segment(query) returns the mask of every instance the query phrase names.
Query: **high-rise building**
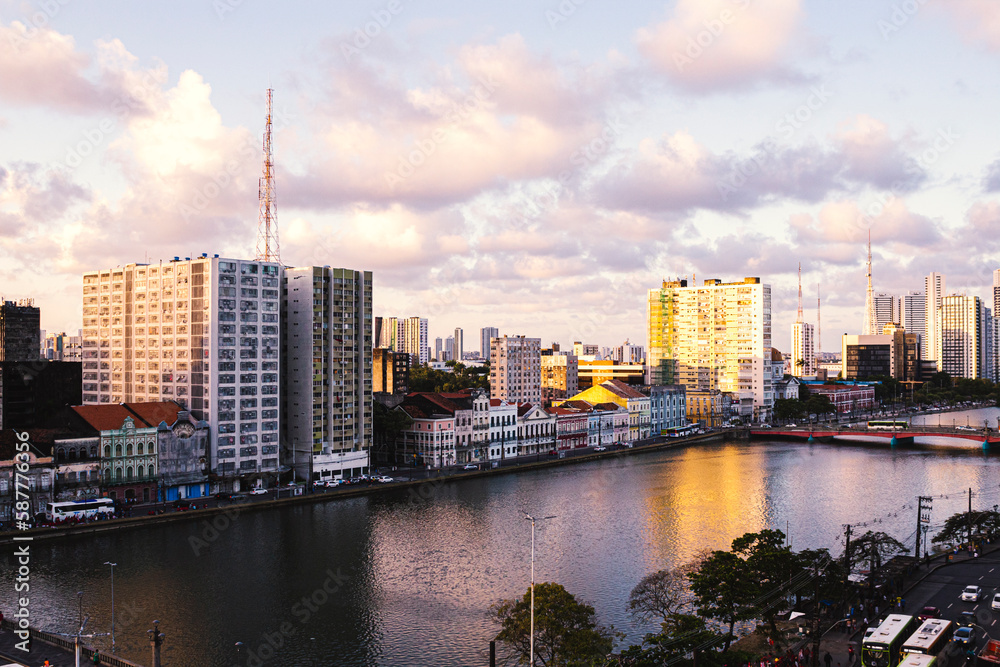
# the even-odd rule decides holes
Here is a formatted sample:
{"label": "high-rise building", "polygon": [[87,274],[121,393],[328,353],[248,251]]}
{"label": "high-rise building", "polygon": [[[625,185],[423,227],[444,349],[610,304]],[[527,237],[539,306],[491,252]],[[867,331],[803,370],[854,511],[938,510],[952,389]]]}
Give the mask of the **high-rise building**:
{"label": "high-rise building", "polygon": [[491,339],[490,365],[490,378],[491,398],[510,403],[530,403],[534,405],[541,405],[541,338],[528,338],[524,336],[504,336]]}
{"label": "high-rise building", "polygon": [[480,329],[481,343],[480,349],[481,351],[481,355],[486,361],[490,361],[490,343],[492,339],[499,336],[498,328],[494,327],[485,327]]}
{"label": "high-rise building", "polygon": [[902,297],[901,303],[902,309],[902,324],[907,333],[917,334],[923,343],[926,336],[926,297],[924,292],[920,291],[912,291]]}
{"label": "high-rise building", "polygon": [[993,296],[992,319],[990,320],[991,330],[990,344],[992,375],[991,379],[995,382],[1000,382],[1000,269],[993,271]]}
{"label": "high-rise building", "polygon": [[376,348],[373,352],[373,393],[383,393],[405,395],[408,390],[408,382],[410,358],[408,354],[393,352],[387,348]]}
{"label": "high-rise building", "polygon": [[816,361],[814,328],[812,324],[801,322],[794,322],[791,327],[792,355],[791,374],[800,377],[812,376],[816,375],[817,366]]}
{"label": "high-rise building", "polygon": [[[930,273],[925,279],[925,339],[922,351],[926,360],[939,360],[937,354],[940,347],[940,329],[938,325],[939,314],[946,287],[945,275],[937,273]],[[939,362],[938,369],[942,368]]]}
{"label": "high-rise building", "polygon": [[434,359],[438,361],[443,361],[443,353],[444,349],[443,344],[443,339],[440,337],[435,337],[435,350]]}
{"label": "high-rise building", "polygon": [[451,335],[445,339],[444,346],[444,358],[439,358],[439,361],[446,361],[454,359],[454,339]]}
{"label": "high-rise building", "polygon": [[[354,476],[367,471],[372,437],[372,273],[325,266],[285,268],[284,276],[285,298],[282,305],[283,367],[281,390],[281,420],[286,459],[295,469],[298,478],[315,480]],[[276,411],[263,409],[264,416],[272,418]]]}
{"label": "high-rise building", "polygon": [[40,353],[39,344],[41,335],[40,324],[40,310],[33,305],[33,299],[23,299],[17,302],[11,301],[0,301],[0,361],[35,361],[40,359]]}
{"label": "high-rise building", "polygon": [[988,353],[988,329],[987,318],[989,310],[978,296],[950,295],[942,298],[942,304],[936,319],[939,329],[936,358],[939,370],[946,372],[954,378],[967,378],[972,379],[985,378],[988,373],[987,367]]}
{"label": "high-rise building", "polygon": [[401,322],[403,330],[402,347],[399,351],[408,352],[416,363],[427,363],[430,358],[430,349],[428,345],[428,319],[419,317],[409,317]]}
{"label": "high-rise building", "polygon": [[680,384],[685,386],[689,395],[715,391],[730,392],[740,399],[751,399],[756,419],[767,419],[773,404],[771,380],[771,288],[755,277],[734,283],[723,283],[717,279],[706,280],[702,286],[688,286],[686,280],[664,281],[660,288],[650,290],[648,300],[648,333],[647,362],[650,367],[650,383],[659,385]]}
{"label": "high-rise building", "polygon": [[900,299],[894,295],[882,293],[874,294],[875,320],[875,334],[881,334],[886,324],[902,324],[902,316],[901,312]]}
{"label": "high-rise building", "polygon": [[464,349],[464,331],[460,328],[456,328],[454,334],[453,351],[453,356],[452,358],[459,362],[463,361]]}
{"label": "high-rise building", "polygon": [[595,344],[585,344],[579,341],[575,341],[573,345],[574,354],[581,360],[585,357],[589,357],[591,361],[600,358],[600,353],[599,346]]}
{"label": "high-rise building", "polygon": [[106,404],[175,400],[211,426],[209,470],[223,478],[256,473],[278,473],[279,415],[281,265],[275,262],[224,259],[205,255],[155,264],[135,264],[83,274],[83,404]]}

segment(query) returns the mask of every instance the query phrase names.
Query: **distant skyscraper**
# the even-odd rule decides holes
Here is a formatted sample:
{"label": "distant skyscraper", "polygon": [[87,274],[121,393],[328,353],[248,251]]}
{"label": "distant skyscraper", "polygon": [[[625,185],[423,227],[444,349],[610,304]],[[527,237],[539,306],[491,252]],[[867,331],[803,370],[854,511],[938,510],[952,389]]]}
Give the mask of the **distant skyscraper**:
{"label": "distant skyscraper", "polygon": [[924,292],[920,291],[912,291],[902,297],[902,324],[907,333],[915,333],[921,336],[922,341],[926,334],[926,297]]}
{"label": "distant skyscraper", "polygon": [[450,336],[445,339],[444,346],[444,352],[445,358],[440,360],[451,360],[455,358],[454,353],[454,338]]}
{"label": "distant skyscraper", "polygon": [[878,336],[883,333],[883,327],[887,324],[901,324],[901,311],[899,298],[890,294],[880,293],[873,296],[875,311],[875,328]]}
{"label": "distant skyscraper", "polygon": [[494,327],[485,327],[481,329],[481,355],[486,361],[490,361],[490,340],[499,336],[498,328]]}
{"label": "distant skyscraper", "polygon": [[792,339],[792,357],[791,374],[799,377],[812,376],[816,374],[816,362],[814,328],[812,324],[801,322],[792,323],[791,335]]}
{"label": "distant skyscraper", "polygon": [[409,353],[411,357],[421,363],[428,363],[430,356],[430,349],[428,345],[428,321],[426,318],[414,317],[409,317],[404,322],[404,343],[405,347],[402,351]]}
{"label": "distant skyscraper", "polygon": [[[925,279],[925,341],[922,347],[922,352],[926,360],[939,360],[937,353],[941,346],[940,335],[940,328],[938,324],[939,313],[946,288],[945,275],[937,273],[930,273]],[[937,368],[941,368],[940,362]]]}
{"label": "distant skyscraper", "polygon": [[434,356],[435,360],[439,361],[443,361],[443,349],[444,351],[443,343],[443,339],[440,337],[435,337],[435,352]]}
{"label": "distant skyscraper", "polygon": [[462,361],[464,352],[464,331],[460,328],[456,328],[454,333],[453,358],[457,361]]}
{"label": "distant skyscraper", "polygon": [[0,361],[37,361],[40,357],[40,309],[34,306],[32,299],[26,299],[18,302],[10,301],[0,302]]}
{"label": "distant skyscraper", "polygon": [[987,309],[979,297],[973,296],[950,295],[943,297],[938,322],[939,329],[937,359],[939,369],[948,373],[954,378],[965,378],[974,379],[983,378],[987,375],[988,341]]}
{"label": "distant skyscraper", "polygon": [[990,346],[991,356],[992,375],[991,379],[995,382],[1000,382],[1000,269],[993,271],[993,303],[991,325],[991,342]]}

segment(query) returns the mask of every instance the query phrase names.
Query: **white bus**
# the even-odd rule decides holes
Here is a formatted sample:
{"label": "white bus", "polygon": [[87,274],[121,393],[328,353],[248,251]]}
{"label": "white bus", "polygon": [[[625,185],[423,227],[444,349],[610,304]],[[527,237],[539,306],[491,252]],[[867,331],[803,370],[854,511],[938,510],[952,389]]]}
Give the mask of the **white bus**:
{"label": "white bus", "polygon": [[902,644],[911,634],[916,623],[913,616],[897,614],[891,614],[868,636],[862,640],[861,658],[863,667],[896,667],[899,663],[902,656]]}
{"label": "white bus", "polygon": [[108,498],[90,499],[73,501],[46,503],[46,519],[51,522],[56,523],[68,520],[75,520],[96,518],[102,516],[110,517],[114,511],[114,501]]}
{"label": "white bus", "polygon": [[936,656],[932,655],[914,653],[905,654],[898,667],[933,667],[936,663]]}
{"label": "white bus", "polygon": [[901,648],[904,653],[910,653],[932,655],[936,655],[951,638],[952,630],[952,622],[937,618],[931,618],[924,621],[916,631],[906,641]]}

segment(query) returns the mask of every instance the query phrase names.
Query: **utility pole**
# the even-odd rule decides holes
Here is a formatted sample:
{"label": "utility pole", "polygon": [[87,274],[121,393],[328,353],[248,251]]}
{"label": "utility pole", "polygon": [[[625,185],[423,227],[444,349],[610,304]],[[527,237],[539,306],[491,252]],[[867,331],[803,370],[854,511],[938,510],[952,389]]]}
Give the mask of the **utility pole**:
{"label": "utility pole", "polygon": [[[921,541],[921,534],[922,524],[929,523],[930,519],[929,513],[931,508],[932,498],[925,496],[918,496],[918,521],[916,534],[915,553],[919,565]],[[925,509],[929,514],[924,514]]]}
{"label": "utility pole", "polygon": [[851,531],[851,524],[845,524],[844,527],[846,535],[844,561],[845,559],[844,568],[845,575],[844,586],[846,588],[851,568],[850,551],[851,541],[850,543]]}
{"label": "utility pole", "polygon": [[970,486],[968,494],[968,537],[967,541],[971,547],[972,527],[972,489]]}

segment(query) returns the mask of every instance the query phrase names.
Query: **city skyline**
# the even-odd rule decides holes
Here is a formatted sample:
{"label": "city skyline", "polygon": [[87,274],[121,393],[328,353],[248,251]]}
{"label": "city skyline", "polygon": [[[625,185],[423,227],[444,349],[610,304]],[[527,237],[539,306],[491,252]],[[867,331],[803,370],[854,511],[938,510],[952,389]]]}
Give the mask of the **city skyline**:
{"label": "city skyline", "polygon": [[989,128],[1000,36],[995,5],[974,0],[945,3],[824,3],[804,0],[668,2],[651,7],[606,8],[583,2],[472,7],[449,2],[332,8],[313,2],[285,15],[234,0],[174,3],[170,12],[112,4],[84,6],[0,1],[0,291],[6,299],[34,298],[45,330],[74,332],[81,327],[80,280],[85,272],[147,258],[151,263],[206,253],[252,260],[256,238],[265,88],[274,88],[274,159],[282,260],[289,266],[364,266],[374,273],[375,314],[412,313],[428,318],[434,331],[488,326],[566,344],[578,340],[606,345],[643,338],[646,288],[665,280],[758,276],[774,288],[774,346],[786,351],[796,308],[796,264],[801,261],[806,302],[821,285],[828,353],[842,333],[861,333],[865,297],[865,242],[871,229],[874,291],[903,297],[933,271],[947,275],[949,290],[990,300],[998,241],[988,232],[1000,225],[1000,155],[977,137]]}

